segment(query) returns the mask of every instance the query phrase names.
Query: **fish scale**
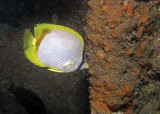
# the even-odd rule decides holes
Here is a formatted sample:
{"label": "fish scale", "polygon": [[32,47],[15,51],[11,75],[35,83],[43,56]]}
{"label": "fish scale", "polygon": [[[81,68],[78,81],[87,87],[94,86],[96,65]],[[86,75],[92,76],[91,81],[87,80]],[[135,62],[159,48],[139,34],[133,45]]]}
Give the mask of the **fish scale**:
{"label": "fish scale", "polygon": [[[77,52],[82,52],[83,50],[81,43],[80,45],[81,41],[80,40],[76,40],[78,39],[77,36],[71,34],[71,36],[68,32],[57,30],[55,30],[50,33],[51,34],[46,35],[44,39],[41,42],[38,49],[38,56],[40,60],[43,64],[48,65],[50,67],[52,67],[63,70],[69,70],[64,68],[67,62],[72,62],[76,56],[74,55],[81,56],[82,54],[83,53],[79,53],[79,55],[77,55]],[[71,71],[74,70],[72,67],[70,69]],[[78,68],[77,66],[76,69]]]}

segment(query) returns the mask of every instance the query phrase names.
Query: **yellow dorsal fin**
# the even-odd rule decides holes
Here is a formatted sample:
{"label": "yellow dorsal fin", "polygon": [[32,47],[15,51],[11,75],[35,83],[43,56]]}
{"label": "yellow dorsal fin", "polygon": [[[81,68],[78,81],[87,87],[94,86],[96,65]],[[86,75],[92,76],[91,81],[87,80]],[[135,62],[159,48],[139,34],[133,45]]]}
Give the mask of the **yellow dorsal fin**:
{"label": "yellow dorsal fin", "polygon": [[43,37],[48,33],[52,32],[52,31],[57,29],[58,31],[58,29],[61,30],[67,31],[70,32],[75,35],[79,37],[79,38],[82,42],[82,43],[84,47],[84,42],[82,36],[77,32],[67,27],[62,26],[60,25],[48,24],[42,23],[44,24],[36,24],[34,28],[34,32],[35,38],[40,39],[38,38],[42,39],[42,37]]}
{"label": "yellow dorsal fin", "polygon": [[34,34],[36,38],[40,38],[42,34],[46,34],[50,32],[55,29],[56,29],[56,25],[52,24],[36,24],[34,27]]}
{"label": "yellow dorsal fin", "polygon": [[32,62],[32,63],[41,67],[45,67],[45,65],[44,65],[39,61],[38,57],[36,44],[36,40],[32,34],[29,29],[26,29],[25,33],[24,31],[23,40],[23,45],[24,53],[27,59]]}

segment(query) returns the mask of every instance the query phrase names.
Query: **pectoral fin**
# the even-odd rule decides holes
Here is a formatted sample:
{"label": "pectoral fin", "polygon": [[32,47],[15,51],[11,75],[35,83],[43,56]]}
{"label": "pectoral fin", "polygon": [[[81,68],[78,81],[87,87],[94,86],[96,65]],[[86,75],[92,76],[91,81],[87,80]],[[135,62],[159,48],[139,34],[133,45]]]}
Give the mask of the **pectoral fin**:
{"label": "pectoral fin", "polygon": [[84,62],[80,68],[80,70],[89,68],[88,62],[87,64],[85,61],[85,64]]}

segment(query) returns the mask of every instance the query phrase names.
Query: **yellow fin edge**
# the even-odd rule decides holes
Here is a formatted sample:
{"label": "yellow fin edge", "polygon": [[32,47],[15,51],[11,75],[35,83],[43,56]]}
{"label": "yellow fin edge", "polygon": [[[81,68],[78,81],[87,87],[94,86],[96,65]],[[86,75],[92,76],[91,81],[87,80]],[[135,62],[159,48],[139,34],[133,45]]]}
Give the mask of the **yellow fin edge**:
{"label": "yellow fin edge", "polygon": [[36,40],[32,34],[29,29],[26,29],[25,33],[24,31],[23,40],[23,45],[24,53],[27,59],[34,64],[41,67],[47,67],[41,63],[38,58],[37,50],[36,45]]}
{"label": "yellow fin edge", "polygon": [[36,24],[34,28],[34,34],[37,39],[40,38],[41,34],[45,32],[46,31],[50,32],[54,30],[54,29],[58,29],[63,30],[70,32],[75,35],[79,37],[79,38],[82,42],[82,43],[84,47],[84,41],[82,37],[79,33],[74,30],[69,28],[69,27],[62,26],[60,25],[48,24],[42,23],[44,24]]}
{"label": "yellow fin edge", "polygon": [[48,68],[49,71],[57,72],[61,73],[65,72],[63,71],[52,68]]}

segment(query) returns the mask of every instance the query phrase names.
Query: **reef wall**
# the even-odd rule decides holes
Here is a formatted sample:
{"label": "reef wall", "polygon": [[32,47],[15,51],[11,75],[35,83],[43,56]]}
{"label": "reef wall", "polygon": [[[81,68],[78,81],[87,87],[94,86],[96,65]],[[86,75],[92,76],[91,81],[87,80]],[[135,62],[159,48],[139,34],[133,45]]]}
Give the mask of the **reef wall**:
{"label": "reef wall", "polygon": [[150,80],[153,80],[148,77],[156,77],[159,72],[160,74],[160,59],[155,52],[154,42],[157,41],[157,37],[152,35],[152,31],[153,23],[158,14],[158,10],[156,8],[156,3],[153,4],[149,1],[122,0],[90,0],[88,3],[90,10],[86,16],[87,20],[87,25],[83,28],[86,34],[88,39],[86,51],[88,58],[89,66],[90,64],[89,72],[92,76],[89,78],[90,86],[90,95],[91,113],[94,114],[98,113],[99,114],[110,113],[115,111],[119,111],[127,113],[133,113],[133,110],[138,103],[136,99],[140,87],[145,83],[146,83]]}

